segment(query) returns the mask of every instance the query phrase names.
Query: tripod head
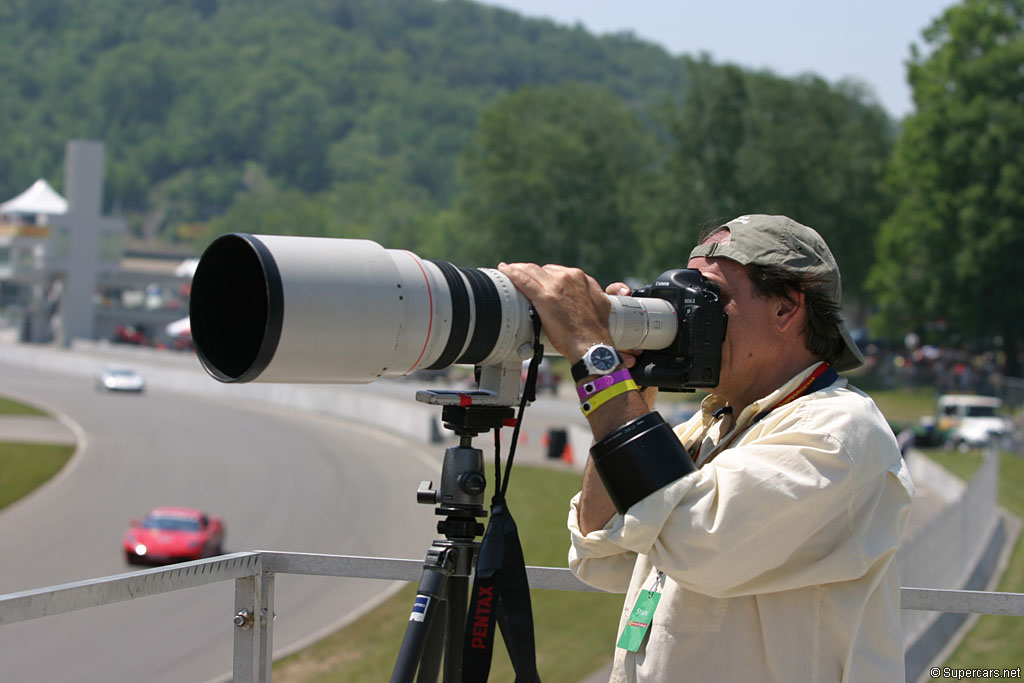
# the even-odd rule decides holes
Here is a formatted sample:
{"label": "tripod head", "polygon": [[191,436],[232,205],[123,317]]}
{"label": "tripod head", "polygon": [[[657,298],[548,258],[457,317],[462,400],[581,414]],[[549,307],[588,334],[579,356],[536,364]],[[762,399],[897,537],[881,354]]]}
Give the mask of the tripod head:
{"label": "tripod head", "polygon": [[438,523],[438,532],[451,540],[471,541],[484,533],[483,525],[475,520],[488,516],[483,504],[486,485],[482,451],[472,446],[472,438],[484,432],[500,428],[515,415],[512,406],[476,405],[445,405],[442,409],[442,417],[445,427],[455,432],[460,438],[460,445],[447,448],[445,452],[439,489],[434,490],[432,481],[422,481],[417,492],[417,503],[435,505],[435,515],[445,515],[446,519]]}

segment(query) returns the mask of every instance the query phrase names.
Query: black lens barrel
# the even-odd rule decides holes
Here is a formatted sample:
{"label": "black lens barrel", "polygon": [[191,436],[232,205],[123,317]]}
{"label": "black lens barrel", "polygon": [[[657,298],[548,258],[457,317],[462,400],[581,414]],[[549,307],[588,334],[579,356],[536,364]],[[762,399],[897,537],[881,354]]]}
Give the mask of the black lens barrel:
{"label": "black lens barrel", "polygon": [[[458,268],[446,261],[431,260],[441,271],[447,284],[451,301],[452,315],[451,330],[442,352],[438,358],[428,369],[442,369],[456,363],[478,365],[491,354],[500,335],[502,318],[501,302],[497,288],[490,277],[484,272],[475,268]],[[474,324],[471,338],[469,332],[471,320]],[[473,305],[470,304],[469,295],[471,289]],[[459,355],[464,347],[466,352]],[[465,286],[469,282],[469,291]]]}
{"label": "black lens barrel", "polygon": [[427,368],[432,370],[443,369],[455,363],[468,335],[470,319],[470,306],[468,294],[465,283],[457,268],[449,262],[437,260],[431,260],[441,271],[447,283],[451,300],[452,314],[452,322],[450,334],[443,350],[435,363]]}
{"label": "black lens barrel", "polygon": [[502,319],[501,303],[497,288],[491,278],[481,270],[474,268],[461,268],[461,272],[465,275],[473,292],[475,307],[475,322],[472,337],[466,351],[456,362],[464,364],[479,364],[491,354],[500,335]]}

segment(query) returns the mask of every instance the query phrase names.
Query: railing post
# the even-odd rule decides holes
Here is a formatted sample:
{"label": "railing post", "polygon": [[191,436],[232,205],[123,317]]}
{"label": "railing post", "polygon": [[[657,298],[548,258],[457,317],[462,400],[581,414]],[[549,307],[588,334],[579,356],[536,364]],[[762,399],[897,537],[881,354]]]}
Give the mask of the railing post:
{"label": "railing post", "polygon": [[259,659],[259,683],[271,683],[273,658],[273,624],[276,617],[274,600],[275,592],[275,574],[264,570],[261,574],[261,601],[262,605],[261,612],[262,635]]}
{"label": "railing post", "polygon": [[274,574],[265,571],[261,571],[253,576],[235,579],[235,591],[233,679],[236,683],[271,683],[274,607]]}

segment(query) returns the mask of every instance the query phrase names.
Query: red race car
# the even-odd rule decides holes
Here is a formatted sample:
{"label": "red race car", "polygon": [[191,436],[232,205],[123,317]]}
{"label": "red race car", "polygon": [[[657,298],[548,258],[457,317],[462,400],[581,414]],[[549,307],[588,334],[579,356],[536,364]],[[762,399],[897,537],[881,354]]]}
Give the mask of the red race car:
{"label": "red race car", "polygon": [[125,558],[129,564],[164,564],[199,559],[222,554],[225,529],[221,519],[196,509],[180,507],[159,507],[152,510],[143,521],[133,520],[122,541]]}

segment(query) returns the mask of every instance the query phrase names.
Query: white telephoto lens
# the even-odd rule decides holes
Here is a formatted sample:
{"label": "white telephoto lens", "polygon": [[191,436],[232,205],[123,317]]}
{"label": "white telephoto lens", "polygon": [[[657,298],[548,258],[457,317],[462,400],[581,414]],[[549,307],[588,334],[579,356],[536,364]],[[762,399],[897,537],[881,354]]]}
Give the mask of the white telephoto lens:
{"label": "white telephoto lens", "polygon": [[[528,301],[499,270],[487,268],[458,268],[447,262],[426,260],[409,251],[388,249],[368,240],[234,234],[218,237],[203,254],[193,279],[190,301],[190,319],[196,352],[207,372],[222,382],[367,383],[386,377],[400,377],[420,369],[439,369],[454,364],[497,366],[529,357],[534,334]],[[663,299],[611,296],[610,332],[617,347],[625,349],[664,349],[674,341],[679,320],[672,305]]]}

